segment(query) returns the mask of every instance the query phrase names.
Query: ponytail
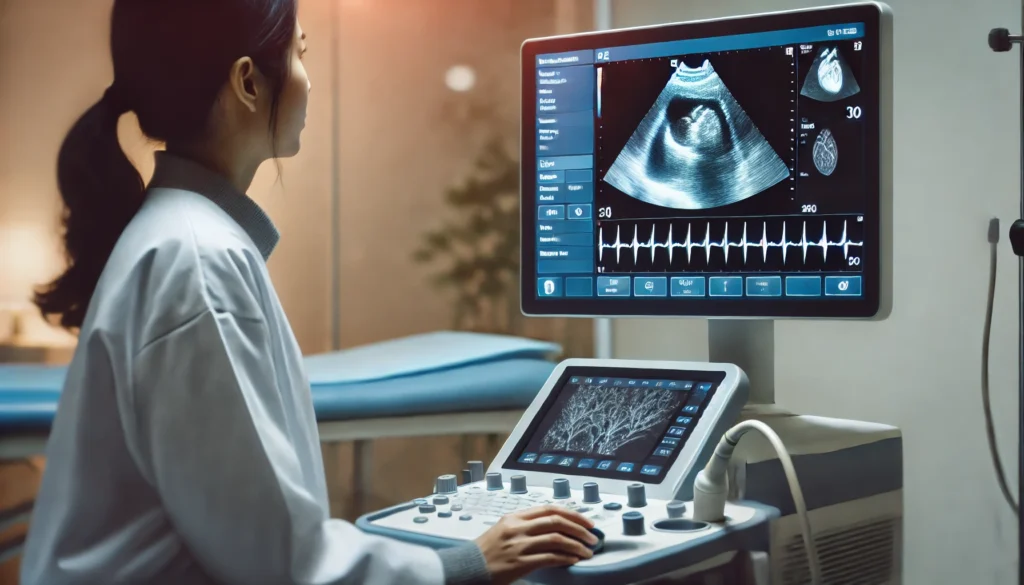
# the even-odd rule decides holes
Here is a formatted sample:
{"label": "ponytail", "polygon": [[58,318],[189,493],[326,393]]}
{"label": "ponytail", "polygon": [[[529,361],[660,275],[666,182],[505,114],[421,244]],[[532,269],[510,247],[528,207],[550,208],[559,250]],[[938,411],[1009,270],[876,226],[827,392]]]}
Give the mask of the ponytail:
{"label": "ponytail", "polygon": [[142,205],[145,186],[141,177],[123,151],[118,140],[117,128],[120,116],[131,109],[112,85],[101,100],[86,111],[76,122],[66,136],[59,151],[57,169],[58,186],[64,205],[62,220],[66,270],[53,281],[37,289],[34,301],[45,317],[59,316],[60,325],[70,331],[81,328],[92,296],[100,276],[119,237]]}

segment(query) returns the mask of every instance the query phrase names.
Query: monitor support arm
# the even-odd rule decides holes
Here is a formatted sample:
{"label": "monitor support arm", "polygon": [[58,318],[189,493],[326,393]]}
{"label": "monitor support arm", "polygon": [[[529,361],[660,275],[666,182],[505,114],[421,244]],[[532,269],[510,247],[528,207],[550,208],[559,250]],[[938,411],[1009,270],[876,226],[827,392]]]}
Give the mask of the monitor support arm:
{"label": "monitor support arm", "polygon": [[[1019,324],[1019,386],[1018,391],[1019,403],[1018,426],[1018,503],[1024,493],[1024,449],[1022,445],[1022,429],[1024,429],[1024,266],[1019,265],[1018,271],[1019,287],[1018,295],[1019,299],[1021,320]],[[1024,36],[1010,34],[1006,28],[996,28],[989,31],[988,42],[991,49],[996,52],[1009,52],[1014,44],[1024,44]],[[1021,217],[1024,217],[1024,49],[1020,57],[1021,83],[1021,192]],[[1009,238],[1014,253],[1019,257],[1024,257],[1024,220],[1018,219],[1012,223],[1009,232]],[[1024,583],[1024,564],[1021,560],[1024,556],[1024,525],[1018,515],[1018,543],[1019,549],[1018,566],[1019,582]]]}
{"label": "monitor support arm", "polygon": [[708,337],[709,361],[713,363],[729,363],[734,364],[744,371],[748,377],[750,388],[747,406],[748,410],[773,406],[775,402],[775,383],[774,320],[708,319]]}

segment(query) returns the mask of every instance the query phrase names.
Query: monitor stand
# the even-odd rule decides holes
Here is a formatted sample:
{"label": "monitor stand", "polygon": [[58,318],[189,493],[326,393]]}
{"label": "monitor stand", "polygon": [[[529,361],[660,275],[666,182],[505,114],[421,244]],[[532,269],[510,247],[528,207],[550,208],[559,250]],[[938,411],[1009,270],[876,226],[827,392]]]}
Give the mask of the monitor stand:
{"label": "monitor stand", "polygon": [[750,388],[748,400],[741,418],[760,418],[773,415],[789,414],[775,405],[775,383],[774,320],[766,319],[741,320],[737,319],[708,319],[708,350],[709,362],[734,364],[744,371],[748,377]]}

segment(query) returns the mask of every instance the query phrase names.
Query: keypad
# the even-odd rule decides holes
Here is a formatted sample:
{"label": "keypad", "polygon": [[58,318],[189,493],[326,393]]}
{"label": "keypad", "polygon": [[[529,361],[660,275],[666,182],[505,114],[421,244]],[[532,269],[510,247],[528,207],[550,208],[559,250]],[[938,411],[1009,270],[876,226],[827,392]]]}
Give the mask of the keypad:
{"label": "keypad", "polygon": [[567,507],[582,512],[591,510],[571,499],[562,499],[558,500],[547,497],[538,492],[530,492],[518,495],[502,491],[488,491],[475,486],[464,491],[457,497],[458,503],[453,500],[452,509],[460,506],[460,511],[475,515],[499,517],[538,506],[545,505],[554,505]]}

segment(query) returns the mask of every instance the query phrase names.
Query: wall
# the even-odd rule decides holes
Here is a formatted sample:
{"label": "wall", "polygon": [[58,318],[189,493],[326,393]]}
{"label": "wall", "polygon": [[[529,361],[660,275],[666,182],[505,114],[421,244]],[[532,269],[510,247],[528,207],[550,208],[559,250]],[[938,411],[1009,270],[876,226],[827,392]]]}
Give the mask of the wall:
{"label": "wall", "polygon": [[[985,0],[970,4],[948,0],[891,0],[895,15],[894,302],[892,316],[884,322],[780,322],[776,324],[777,402],[799,412],[890,423],[903,429],[905,464],[905,583],[1016,583],[1016,520],[999,494],[987,448],[979,387],[980,353],[988,274],[987,221],[999,216],[1004,232],[1019,214],[1018,55],[992,54],[985,39],[990,27],[1019,28],[1022,7],[1014,0]],[[1017,262],[1005,240],[999,248],[1000,269],[992,337],[991,388],[999,445],[1014,495],[1017,491]],[[625,27],[813,6],[809,0],[617,0],[613,5],[613,25]],[[707,358],[705,322],[634,320],[615,323],[615,350],[617,357]]]}
{"label": "wall", "polygon": [[[514,139],[518,130],[519,92],[518,46],[526,38],[554,32],[554,3],[547,0],[511,2],[377,0],[372,2],[342,2],[341,95],[342,152],[339,161],[342,176],[341,251],[343,345],[352,345],[450,326],[451,300],[444,294],[439,294],[427,283],[433,268],[413,263],[412,254],[425,231],[436,228],[451,211],[444,206],[444,190],[464,177],[489,129],[447,114],[482,102],[493,108],[498,121],[495,127]],[[446,69],[458,64],[471,66],[477,74],[477,85],[465,95],[453,92],[443,83]]]}
{"label": "wall", "polygon": [[[57,151],[64,134],[77,117],[100,97],[112,79],[107,37],[111,2],[49,0],[45,2],[6,2],[0,15],[0,230],[6,237],[0,239],[0,245],[16,246],[33,270],[4,271],[0,281],[0,297],[27,298],[32,285],[57,273],[61,268],[57,236],[59,204],[54,171]],[[320,90],[311,94],[308,118],[324,122],[310,124],[303,136],[304,149],[296,158],[283,161],[280,181],[274,164],[262,166],[249,193],[269,212],[284,236],[269,265],[299,342],[307,352],[326,350],[329,322],[323,318],[328,306],[330,259],[323,242],[329,241],[330,133],[330,93]],[[147,179],[152,174],[152,146],[141,135],[132,115],[121,119],[120,132],[123,147]],[[301,7],[304,27],[312,38],[325,39],[330,35],[326,3],[307,2]],[[307,65],[313,78],[328,78],[330,61],[324,52],[319,59],[310,59]],[[10,258],[8,249],[0,249],[1,258]]]}
{"label": "wall", "polygon": [[[339,55],[331,56],[331,0],[300,1],[300,17],[308,37],[307,67],[313,87],[301,153],[283,162],[280,177],[274,164],[262,166],[249,193],[269,211],[283,237],[268,266],[303,351],[310,354],[331,348],[331,211],[332,165],[338,164],[340,175],[341,346],[346,347],[451,326],[451,299],[428,285],[429,268],[416,265],[411,256],[422,235],[445,217],[444,190],[465,175],[480,144],[483,129],[455,123],[443,115],[447,106],[488,99],[509,130],[518,130],[518,47],[524,38],[554,32],[554,4],[547,1],[481,3],[470,0],[440,0],[428,2],[336,0],[340,34]],[[32,286],[58,272],[61,265],[56,236],[59,205],[54,170],[57,149],[66,130],[80,113],[100,97],[112,78],[107,43],[110,0],[4,0],[0,18],[0,263],[13,248],[32,250],[25,263],[0,278],[0,300],[28,297]],[[129,114],[121,122],[122,143],[148,179],[152,151]],[[479,74],[476,88],[457,96],[443,84],[445,71],[454,64],[471,65]],[[340,80],[338,118],[333,117],[332,68],[337,66]],[[332,148],[332,127],[336,122],[341,133],[339,153]]]}
{"label": "wall", "polygon": [[[268,267],[302,350],[308,354],[331,349],[331,196],[333,167],[339,168],[341,245],[338,266],[341,277],[341,345],[345,347],[451,326],[451,300],[427,285],[428,269],[413,263],[412,252],[421,235],[445,217],[444,190],[466,172],[483,136],[482,128],[456,123],[442,115],[448,105],[464,106],[471,100],[491,100],[504,123],[518,132],[519,84],[518,50],[523,38],[573,30],[589,20],[589,0],[510,0],[486,3],[475,0],[301,0],[299,13],[310,46],[305,61],[313,86],[301,154],[283,162],[280,177],[273,163],[262,166],[249,193],[268,211],[283,235]],[[59,206],[54,169],[59,143],[76,117],[99,98],[112,79],[107,42],[111,0],[0,0],[0,299],[28,299],[32,286],[56,274],[61,267],[57,235]],[[440,470],[461,469],[465,458],[486,457],[488,447],[472,440],[465,446],[453,437],[377,441],[371,506],[380,507],[420,495]],[[353,517],[343,504],[351,492],[349,444],[325,452],[335,514]],[[0,467],[0,506],[31,496],[39,473],[25,466]],[[121,120],[121,143],[147,179],[152,171],[152,149],[129,114]],[[455,95],[444,84],[444,72],[455,63],[475,67],[479,81],[472,93]],[[332,6],[336,1],[340,39],[340,53],[331,55]],[[336,120],[332,79],[335,66],[341,79]],[[0,566],[0,583],[14,578],[16,563]],[[331,148],[335,120],[341,132],[340,150]]]}

